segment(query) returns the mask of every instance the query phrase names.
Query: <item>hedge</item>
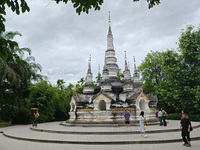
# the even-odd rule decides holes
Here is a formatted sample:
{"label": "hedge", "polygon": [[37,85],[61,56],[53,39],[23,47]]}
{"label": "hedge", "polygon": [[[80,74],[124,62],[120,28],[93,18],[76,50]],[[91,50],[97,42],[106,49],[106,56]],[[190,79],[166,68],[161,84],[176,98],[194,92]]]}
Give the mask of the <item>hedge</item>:
{"label": "hedge", "polygon": [[[181,118],[181,113],[171,113],[173,114],[168,114],[167,119],[170,120],[180,120]],[[190,120],[191,121],[195,121],[200,122],[200,115],[198,114],[188,114],[188,116]]]}

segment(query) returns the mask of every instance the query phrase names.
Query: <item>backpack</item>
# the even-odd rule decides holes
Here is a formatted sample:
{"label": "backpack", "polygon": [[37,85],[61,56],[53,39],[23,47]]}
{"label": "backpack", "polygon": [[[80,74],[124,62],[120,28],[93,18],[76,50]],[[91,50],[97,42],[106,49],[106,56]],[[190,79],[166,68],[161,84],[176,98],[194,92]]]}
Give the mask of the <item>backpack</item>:
{"label": "backpack", "polygon": [[190,122],[190,131],[193,131],[193,128]]}

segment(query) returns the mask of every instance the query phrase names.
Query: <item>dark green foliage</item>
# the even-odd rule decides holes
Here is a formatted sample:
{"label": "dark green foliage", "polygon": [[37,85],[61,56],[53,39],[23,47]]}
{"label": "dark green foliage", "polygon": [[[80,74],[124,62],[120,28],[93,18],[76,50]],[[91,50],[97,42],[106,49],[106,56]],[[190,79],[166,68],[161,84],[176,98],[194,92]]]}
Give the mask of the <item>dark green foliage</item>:
{"label": "dark green foliage", "polygon": [[155,93],[155,87],[151,81],[147,80],[146,80],[143,85],[143,89],[144,93]]}
{"label": "dark green foliage", "polygon": [[55,120],[55,110],[54,101],[56,98],[56,94],[55,96],[56,90],[55,86],[54,88],[50,83],[46,83],[48,82],[43,80],[42,81],[34,85],[31,85],[29,89],[30,91],[29,97],[28,99],[30,103],[30,108],[34,108],[36,104],[38,106],[40,110],[39,109],[40,117],[40,122],[53,121]]}
{"label": "dark green foliage", "polygon": [[[41,80],[41,81],[35,84],[30,86],[29,90],[31,91],[27,100],[29,101],[30,105],[30,107],[34,107],[36,104],[39,108],[39,111],[40,115],[39,122],[56,121],[67,120],[69,117],[68,113],[70,110],[70,105],[69,103],[73,94],[80,93],[82,93],[83,87],[82,85],[76,84],[76,86],[69,84],[66,88],[64,85],[65,82],[62,80],[58,80],[57,82],[57,86],[54,86],[47,81],[43,80]],[[79,81],[82,81],[82,77],[81,80]]]}
{"label": "dark green foliage", "polygon": [[[74,88],[70,84],[66,91],[64,84],[64,80],[57,80],[57,86],[53,86],[46,81],[42,80],[42,76],[36,72],[41,71],[41,65],[34,63],[34,57],[31,56],[31,50],[27,48],[20,48],[16,41],[12,41],[15,35],[22,35],[17,32],[5,32],[7,33],[1,33],[0,39],[9,41],[12,44],[6,45],[7,51],[11,54],[9,59],[7,55],[3,55],[5,59],[0,58],[0,65],[1,69],[0,74],[0,119],[4,121],[11,121],[15,124],[24,124],[31,123],[32,119],[33,112],[31,112],[30,108],[36,105],[40,107],[40,111],[41,115],[40,118],[40,122],[52,121],[57,120],[66,120],[68,117],[69,105],[69,101],[73,93],[70,88]],[[29,56],[26,58],[23,57],[25,52],[28,52]],[[41,81],[35,84],[32,84],[32,81]]]}
{"label": "dark green foliage", "polygon": [[[5,20],[4,16],[6,15],[6,7],[10,8],[12,11],[18,15],[21,13],[29,12],[30,10],[30,9],[26,1],[27,0],[1,0],[0,3],[0,32],[5,31],[5,24],[4,24],[6,20]],[[100,10],[100,6],[102,5],[104,1],[103,0],[52,0],[55,1],[58,5],[58,3],[62,2],[66,4],[70,1],[74,5],[72,6],[76,9],[76,13],[81,14],[81,12],[84,12],[89,13],[89,10],[93,8],[95,11]],[[160,0],[147,0],[147,1],[149,8],[151,8],[156,5],[160,5],[158,4],[162,1]],[[133,2],[136,2],[140,0],[138,0],[133,0]]]}
{"label": "dark green foliage", "polygon": [[80,78],[80,79],[77,83],[82,85],[86,82],[85,81],[84,77]]}
{"label": "dark green foliage", "polygon": [[73,5],[73,6],[76,10],[76,14],[77,12],[80,16],[81,12],[83,12],[89,13],[89,10],[93,8],[94,8],[95,12],[96,10],[100,10],[100,8],[101,4],[102,6],[103,0],[89,0],[85,1],[81,0],[55,0],[56,2],[57,3],[62,2],[66,4],[69,2],[67,1],[71,1]]}
{"label": "dark green foliage", "polygon": [[181,35],[179,39],[179,43],[178,52],[172,50],[168,50],[164,52],[153,52],[149,53],[143,62],[138,69],[141,73],[145,92],[148,93],[152,92],[157,94],[159,100],[158,107],[163,107],[170,113],[180,112],[183,109],[193,114],[200,112],[200,45],[200,28],[197,28],[195,31],[193,26],[187,26],[186,30],[182,30]]}
{"label": "dark green foliage", "polygon": [[181,113],[170,113],[172,114],[168,114],[167,117],[168,120],[181,120]]}
{"label": "dark green foliage", "polygon": [[82,94],[83,92],[83,87],[84,89],[85,80],[83,76],[81,79],[80,77],[80,79],[75,86],[75,88],[73,94],[76,95],[74,94],[78,93]]}
{"label": "dark green foliage", "polygon": [[74,94],[77,93],[83,94],[83,91],[84,85],[80,84],[76,84],[74,92]]}
{"label": "dark green foliage", "polygon": [[[5,57],[0,57],[0,69],[1,67],[0,76],[0,85],[3,85],[12,87],[16,87],[18,88],[23,85],[24,86],[28,86],[31,80],[36,80],[39,78],[41,78],[41,75],[37,74],[37,71],[41,71],[41,67],[40,65],[35,63],[34,61],[35,61],[34,57],[31,56],[31,50],[28,48],[20,48],[17,42],[12,39],[17,35],[21,36],[22,35],[18,32],[2,32],[0,35],[0,39],[8,41],[12,44],[5,45],[8,54],[10,55],[2,55]],[[29,56],[26,58],[23,57],[25,53],[28,53]]]}
{"label": "dark green foliage", "polygon": [[200,122],[200,118],[199,114],[189,114],[189,118],[191,121],[195,121]]}
{"label": "dark green foliage", "polygon": [[[149,4],[149,9],[154,7],[155,5],[159,5],[161,2],[161,0],[147,0],[148,6]],[[138,0],[132,0],[135,1],[140,1]]]}
{"label": "dark green foliage", "polygon": [[[104,1],[102,0],[53,0],[57,2],[55,3],[59,3],[62,2],[66,4],[70,1],[71,1],[71,4],[72,2],[74,8],[76,9],[76,14],[77,12],[80,16],[81,12],[86,12],[88,14],[90,9],[92,9],[92,7],[95,11],[100,10],[100,6],[102,5]],[[161,1],[162,0],[147,0],[147,4],[148,2],[149,9],[154,7],[155,5],[159,5]],[[137,2],[140,0],[133,0],[133,2]]]}
{"label": "dark green foliage", "polygon": [[23,107],[15,111],[14,115],[13,113],[12,124],[29,124],[32,120],[32,115],[29,108]]}
{"label": "dark green foliage", "polygon": [[119,71],[118,70],[117,75],[120,79],[121,81],[124,77],[124,75],[121,71],[121,70],[120,68]]}
{"label": "dark green foliage", "polygon": [[[69,117],[68,113],[70,109],[69,103],[73,94],[82,93],[83,89],[83,85],[85,81],[82,77],[75,86],[70,83],[66,88],[63,80],[58,80],[56,86],[54,86],[47,81],[42,79],[43,77],[37,72],[41,71],[41,66],[35,63],[35,59],[31,55],[31,50],[27,48],[20,48],[17,42],[12,39],[17,35],[22,35],[17,32],[7,32],[5,33],[1,33],[0,39],[8,41],[9,45],[4,45],[9,55],[1,55],[4,57],[0,57],[0,68],[1,66],[0,75],[0,119],[8,122],[10,121],[15,124],[24,124],[31,123],[34,112],[29,109],[36,105],[39,107],[40,111],[39,110],[40,115],[39,122],[43,122],[61,120],[67,120]],[[26,52],[30,55],[26,58],[24,58],[24,54]],[[34,80],[36,83],[32,84]]]}
{"label": "dark green foliage", "polygon": [[[181,120],[181,113],[171,113],[173,114],[168,114],[167,119],[170,120]],[[200,116],[197,114],[189,114],[188,116],[190,120],[191,121],[195,121],[200,122]]]}
{"label": "dark green foliage", "polygon": [[63,121],[69,119],[69,114],[68,113],[70,110],[70,106],[68,101],[68,103],[65,101],[61,102],[56,103],[55,108],[55,120],[58,121]]}
{"label": "dark green foliage", "polygon": [[65,90],[67,97],[68,100],[70,100],[73,95],[74,93],[75,95],[74,90],[74,85],[70,83],[69,84],[66,88]]}
{"label": "dark green foliage", "polygon": [[[1,32],[0,36],[0,40],[5,41],[7,41],[8,45],[6,45],[2,44],[7,51],[5,54],[4,53],[0,53],[4,57],[0,57],[0,69],[1,67],[0,76],[0,116],[2,120],[7,121],[13,121],[17,123],[28,123],[30,119],[27,119],[29,115],[27,108],[27,102],[24,100],[26,99],[29,93],[28,88],[30,85],[32,81],[36,81],[40,79],[41,75],[37,73],[37,72],[41,70],[41,66],[40,65],[35,63],[34,59],[35,58],[30,55],[31,54],[31,50],[27,48],[20,48],[17,42],[12,40],[16,35],[20,35],[21,37],[21,34],[17,32],[4,32],[6,33]],[[20,115],[22,119],[23,117],[24,119],[22,120],[18,119],[14,119]],[[24,53],[27,52],[29,56],[25,58],[24,57]]]}
{"label": "dark green foliage", "polygon": [[4,24],[5,20],[4,15],[6,15],[6,6],[7,6],[14,12],[19,15],[21,11],[23,13],[27,11],[30,11],[30,9],[27,4],[25,0],[1,0],[0,3],[0,31],[5,31],[5,26]]}

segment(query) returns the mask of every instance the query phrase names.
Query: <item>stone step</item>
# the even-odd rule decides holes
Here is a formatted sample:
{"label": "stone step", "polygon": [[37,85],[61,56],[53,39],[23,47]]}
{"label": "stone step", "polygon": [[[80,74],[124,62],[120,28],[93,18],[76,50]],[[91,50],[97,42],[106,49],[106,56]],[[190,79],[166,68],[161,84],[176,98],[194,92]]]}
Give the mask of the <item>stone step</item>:
{"label": "stone step", "polygon": [[[159,133],[153,134],[149,133],[147,138],[141,137],[140,134],[125,134],[117,135],[117,136],[113,134],[111,135],[93,135],[65,134],[58,134],[60,133],[55,134],[43,132],[34,132],[30,130],[30,126],[14,126],[16,127],[12,127],[4,128],[3,131],[4,136],[12,138],[21,140],[37,142],[52,143],[74,144],[148,144],[165,143],[182,142],[181,133],[182,132],[177,132]],[[200,128],[196,128],[191,133],[191,138],[193,141],[196,140],[200,140]],[[84,130],[84,128],[81,129]]]}
{"label": "stone step", "polygon": [[[30,127],[31,130],[41,132],[53,133],[66,134],[85,134],[92,135],[90,134],[99,135],[107,135],[116,134],[114,135],[119,134],[140,134],[140,133],[139,129],[138,131],[134,131],[130,129],[122,131],[116,131],[118,132],[114,131],[110,132],[108,131],[104,132],[104,131],[99,132],[81,131],[68,131],[62,130],[48,129],[34,128]],[[151,133],[151,134],[155,133],[159,133],[174,132],[179,132],[179,128],[169,129],[165,128],[167,129],[151,130],[147,130],[146,133]],[[193,127],[195,129],[200,127],[200,125]]]}
{"label": "stone step", "polygon": [[[136,126],[132,127],[128,131],[125,129],[125,125],[120,127],[103,127],[105,126],[97,127],[87,127],[75,126],[65,127],[57,125],[60,123],[54,122],[56,123],[52,123],[48,124],[48,123],[41,124],[37,127],[39,128],[29,128],[34,131],[53,133],[66,134],[94,134],[99,135],[99,134],[103,135],[118,134],[139,134],[140,132],[140,127]],[[146,132],[149,133],[160,133],[171,132],[175,132],[179,131],[179,121],[169,121],[169,123],[167,127],[161,127],[157,125],[153,126],[148,126]],[[194,129],[200,127],[200,123],[196,122],[192,122],[193,127]]]}
{"label": "stone step", "polygon": [[[78,123],[70,123],[66,122],[68,123],[64,122],[62,122],[59,124],[64,126],[68,126],[72,127],[70,126],[85,127],[121,127],[125,125],[126,124],[120,123],[122,124],[110,124],[112,123],[108,124],[109,123],[105,124],[107,123],[103,124],[98,123],[100,124],[96,123],[97,124],[90,124],[84,123],[86,124]],[[148,124],[147,122],[148,126],[155,125],[159,125],[159,122],[148,122]],[[139,126],[139,123],[131,123],[130,126]]]}

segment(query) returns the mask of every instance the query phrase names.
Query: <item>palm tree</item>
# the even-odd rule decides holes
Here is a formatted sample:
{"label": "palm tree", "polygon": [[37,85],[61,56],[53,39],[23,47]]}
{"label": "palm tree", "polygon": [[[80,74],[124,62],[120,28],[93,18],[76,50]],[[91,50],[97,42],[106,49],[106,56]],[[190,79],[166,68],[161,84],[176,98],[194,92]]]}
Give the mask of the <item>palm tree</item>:
{"label": "palm tree", "polygon": [[[7,41],[8,44],[5,45],[1,44],[1,47],[4,47],[3,51],[0,52],[1,57],[0,58],[0,85],[7,84],[11,86],[18,87],[23,83],[24,85],[28,85],[31,81],[41,78],[41,76],[36,72],[41,71],[41,67],[40,65],[35,63],[35,60],[33,56],[30,56],[32,51],[28,48],[20,48],[17,42],[12,39],[17,35],[21,36],[22,35],[18,32],[5,32],[0,34],[0,40],[3,41]],[[25,59],[23,58],[25,53],[26,52],[27,52],[29,56]]]}

